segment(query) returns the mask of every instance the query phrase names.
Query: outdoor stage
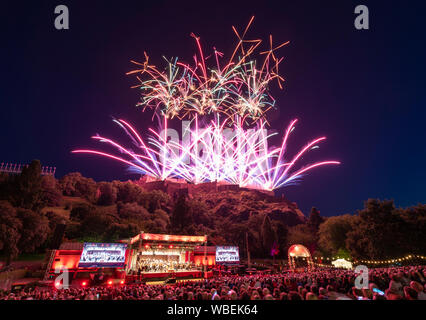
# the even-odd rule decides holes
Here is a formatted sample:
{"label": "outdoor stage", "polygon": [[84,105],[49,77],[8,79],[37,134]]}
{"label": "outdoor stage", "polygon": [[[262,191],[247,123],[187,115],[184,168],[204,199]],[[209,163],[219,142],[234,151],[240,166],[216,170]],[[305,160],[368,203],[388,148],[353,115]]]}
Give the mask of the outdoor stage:
{"label": "outdoor stage", "polygon": [[[134,237],[119,242],[127,243],[129,256],[127,261],[126,272],[126,282],[143,281],[151,280],[156,281],[165,280],[169,278],[184,279],[188,279],[203,278],[207,263],[207,236],[169,235],[144,233],[142,232]],[[203,251],[204,257],[201,262],[206,261],[206,263],[196,263],[194,256],[195,251]]]}

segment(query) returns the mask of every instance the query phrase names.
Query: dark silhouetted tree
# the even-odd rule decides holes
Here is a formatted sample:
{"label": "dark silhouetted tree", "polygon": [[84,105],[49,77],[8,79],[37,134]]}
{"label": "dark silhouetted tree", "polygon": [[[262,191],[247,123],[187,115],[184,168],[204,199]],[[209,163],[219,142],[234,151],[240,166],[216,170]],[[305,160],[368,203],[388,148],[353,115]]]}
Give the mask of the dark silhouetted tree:
{"label": "dark silhouetted tree", "polygon": [[406,253],[420,254],[423,255],[426,251],[426,204],[417,204],[419,205],[404,209],[400,209],[399,211],[405,223],[404,229],[402,230],[403,234],[403,239],[402,243],[404,244]]}
{"label": "dark silhouetted tree", "polygon": [[143,193],[143,189],[139,186],[134,183],[130,182],[120,183],[113,182],[117,185],[118,192],[117,193],[117,201],[120,201],[124,203],[130,203],[135,202],[141,204]]}
{"label": "dark silhouetted tree", "polygon": [[311,252],[311,254],[313,254],[312,249],[315,245],[316,243],[316,237],[314,233],[313,235],[312,229],[306,224],[300,224],[289,228],[288,239],[288,245],[299,244],[306,246]]}
{"label": "dark silhouetted tree", "polygon": [[320,212],[317,208],[313,207],[312,206],[311,210],[307,223],[307,225],[311,228],[314,233],[317,233],[319,229],[320,224],[324,222],[324,219],[320,216]]}
{"label": "dark silhouetted tree", "polygon": [[47,175],[42,177],[41,186],[43,195],[43,199],[47,206],[52,206],[50,207],[58,206],[60,205],[62,198],[62,193],[58,182],[53,176]]}
{"label": "dark silhouetted tree", "polygon": [[84,177],[78,172],[73,172],[75,173],[70,173],[66,175],[59,180],[60,185],[64,195],[69,196],[78,197],[82,197],[88,200],[93,203],[95,203],[97,199],[97,184],[93,179]]}
{"label": "dark silhouetted tree", "polygon": [[69,216],[71,220],[76,220],[80,221],[82,220],[92,212],[95,211],[95,207],[91,205],[84,203],[74,206],[72,209]]}
{"label": "dark silhouetted tree", "polygon": [[279,221],[274,221],[276,233],[277,235],[277,240],[279,247],[280,253],[279,251],[279,256],[284,257],[288,256],[287,255],[286,248],[287,248],[288,236],[288,229],[286,225],[283,222]]}
{"label": "dark silhouetted tree", "polygon": [[17,209],[17,216],[20,220],[22,224],[21,232],[21,236],[19,240],[18,247],[20,251],[24,253],[30,253],[35,252],[39,248],[43,246],[48,238],[51,232],[49,225],[49,221],[47,217],[42,214],[33,212],[33,211],[26,209]]}
{"label": "dark silhouetted tree", "polygon": [[102,182],[100,183],[99,184],[99,192],[100,194],[98,199],[97,202],[98,205],[107,206],[114,204],[117,200],[117,190],[112,183],[108,182]]}
{"label": "dark silhouetted tree", "polygon": [[324,223],[321,224],[319,228],[319,245],[322,250],[330,254],[335,254],[341,249],[346,249],[346,241],[348,232],[352,230],[352,222],[355,218],[351,215],[345,214],[347,215],[336,216],[327,218]]}
{"label": "dark silhouetted tree", "polygon": [[42,182],[41,169],[41,165],[39,160],[33,160],[29,166],[24,168],[20,174],[14,177],[14,185],[13,192],[11,195],[11,201],[14,206],[17,207],[38,211],[45,206],[45,202],[43,198]]}
{"label": "dark silhouetted tree", "polygon": [[347,247],[353,257],[358,258],[381,259],[394,257],[406,254],[405,249],[405,238],[403,232],[405,225],[404,221],[399,211],[395,209],[394,202],[388,200],[382,201],[374,199],[369,199],[365,204],[364,209],[359,211],[356,219],[353,220],[352,230],[348,232],[346,241]]}
{"label": "dark silhouetted tree", "polygon": [[146,208],[134,202],[135,203],[126,203],[118,202],[117,205],[117,211],[120,218],[125,219],[134,219],[143,221],[145,220],[149,220],[151,215],[147,210]]}
{"label": "dark silhouetted tree", "polygon": [[263,219],[262,225],[261,228],[262,246],[266,256],[269,256],[273,245],[274,243],[277,239],[275,231],[272,226],[271,221],[268,215],[265,215]]}
{"label": "dark silhouetted tree", "polygon": [[184,231],[186,227],[190,225],[192,222],[190,208],[187,204],[186,198],[185,195],[180,195],[177,199],[174,206],[171,217],[171,227],[175,232],[179,232],[180,233]]}
{"label": "dark silhouetted tree", "polygon": [[21,237],[21,232],[22,224],[18,217],[17,218],[16,210],[9,202],[5,201],[0,201],[0,243],[2,247],[3,252],[6,258],[6,265],[10,264],[12,260],[18,256],[19,252],[18,244]]}

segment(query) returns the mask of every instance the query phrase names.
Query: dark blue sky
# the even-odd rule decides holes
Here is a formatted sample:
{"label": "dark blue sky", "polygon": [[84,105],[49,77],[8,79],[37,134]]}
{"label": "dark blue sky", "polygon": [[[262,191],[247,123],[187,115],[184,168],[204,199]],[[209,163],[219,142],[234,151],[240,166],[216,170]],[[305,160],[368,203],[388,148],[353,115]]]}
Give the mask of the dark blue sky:
{"label": "dark blue sky", "polygon": [[[306,160],[335,159],[342,161],[339,167],[323,167],[306,176],[300,184],[282,190],[289,199],[296,201],[305,213],[314,205],[326,216],[352,212],[363,207],[363,201],[369,198],[394,199],[397,206],[403,207],[426,202],[425,91],[425,4],[413,1],[258,1],[251,4],[247,1],[210,1],[191,3],[182,1],[32,1],[4,5],[1,14],[1,76],[0,80],[1,126],[1,162],[26,163],[37,157],[45,165],[57,167],[57,177],[76,170],[96,180],[127,179],[131,177],[122,165],[103,158],[70,154],[71,149],[96,146],[89,137],[97,132],[118,139],[123,135],[110,120],[112,116],[128,119],[143,131],[150,123],[152,115],[135,108],[140,92],[129,87],[136,83],[134,78],[124,74],[133,68],[129,60],[143,60],[143,51],[147,51],[154,63],[158,65],[163,63],[161,56],[175,56],[190,62],[196,48],[190,32],[200,35],[205,49],[215,46],[228,55],[236,42],[230,25],[243,28],[252,15],[256,16],[250,35],[266,39],[271,32],[277,42],[290,41],[290,45],[279,51],[285,58],[280,70],[286,81],[284,89],[272,88],[278,109],[270,114],[271,128],[281,130],[294,118],[299,118],[299,123],[290,141],[292,148],[300,147],[309,140],[324,134],[329,139]],[[354,7],[365,3],[370,9],[370,30],[360,32],[354,28]],[[60,4],[68,5],[70,12],[70,30],[59,31],[54,28],[54,7]]]}

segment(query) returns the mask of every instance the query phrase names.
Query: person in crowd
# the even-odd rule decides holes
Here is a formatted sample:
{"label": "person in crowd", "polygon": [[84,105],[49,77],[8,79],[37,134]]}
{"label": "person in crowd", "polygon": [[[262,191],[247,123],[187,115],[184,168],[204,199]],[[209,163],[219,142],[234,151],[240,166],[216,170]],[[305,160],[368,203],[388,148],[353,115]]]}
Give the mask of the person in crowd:
{"label": "person in crowd", "polygon": [[418,295],[417,291],[408,286],[407,286],[405,287],[404,288],[404,295],[406,300],[417,300],[418,296]]}
{"label": "person in crowd", "polygon": [[403,283],[401,282],[402,278],[395,273],[391,276],[391,280],[389,284],[389,288],[388,289],[390,294],[393,294],[398,296],[402,296],[404,295],[403,288]]}
{"label": "person in crowd", "polygon": [[410,286],[411,288],[417,292],[417,299],[420,300],[426,300],[426,294],[424,290],[424,288],[419,282],[415,281],[411,281]]}

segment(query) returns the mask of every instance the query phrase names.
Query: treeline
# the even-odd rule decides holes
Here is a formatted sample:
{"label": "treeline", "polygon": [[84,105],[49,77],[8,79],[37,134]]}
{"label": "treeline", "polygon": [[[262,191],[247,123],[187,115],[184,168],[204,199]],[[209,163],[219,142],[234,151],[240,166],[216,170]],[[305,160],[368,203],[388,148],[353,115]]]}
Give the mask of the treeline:
{"label": "treeline", "polygon": [[58,224],[66,224],[65,240],[110,242],[134,236],[141,231],[156,233],[207,235],[210,245],[239,245],[242,257],[246,254],[247,238],[251,256],[261,258],[271,257],[271,248],[278,249],[277,258],[285,258],[288,246],[299,243],[307,246],[315,256],[345,256],[366,259],[379,259],[412,253],[425,254],[426,214],[426,205],[420,205],[405,209],[395,208],[393,201],[368,200],[363,209],[353,214],[324,218],[316,208],[312,209],[307,219],[302,219],[281,202],[273,203],[254,192],[242,191],[229,191],[217,193],[201,193],[194,197],[172,196],[160,191],[148,191],[133,182],[97,182],[78,173],[70,173],[58,180],[51,176],[41,176],[41,163],[35,160],[18,175],[0,175],[0,249],[9,261],[21,253],[43,252],[50,244],[55,229]]}
{"label": "treeline", "polygon": [[400,257],[410,254],[426,255],[426,205],[422,204],[404,209],[400,208],[396,208],[392,200],[381,201],[376,199],[369,199],[365,204],[363,209],[357,211],[354,215],[347,214],[328,218],[319,227],[318,245],[325,253],[334,254],[341,252],[349,254],[352,258],[359,259],[375,259],[380,260]]}

